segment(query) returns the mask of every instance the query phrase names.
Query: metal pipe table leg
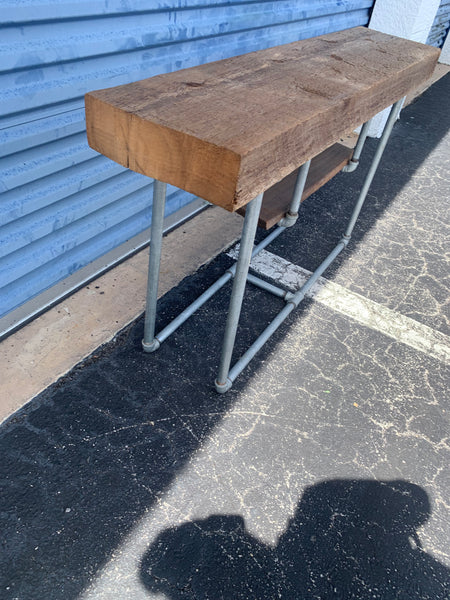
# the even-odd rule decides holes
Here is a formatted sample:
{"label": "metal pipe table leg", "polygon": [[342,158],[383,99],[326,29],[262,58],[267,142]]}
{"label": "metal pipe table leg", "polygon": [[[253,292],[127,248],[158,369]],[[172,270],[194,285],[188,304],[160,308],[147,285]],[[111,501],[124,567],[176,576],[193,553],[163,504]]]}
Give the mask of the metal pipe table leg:
{"label": "metal pipe table leg", "polygon": [[147,289],[147,295],[145,316],[144,335],[142,342],[142,347],[145,352],[153,352],[159,348],[160,343],[155,337],[155,330],[157,299],[162,241],[164,216],[166,193],[166,184],[155,179],[153,186],[153,197],[149,265]]}
{"label": "metal pipe table leg", "polygon": [[404,100],[404,97],[392,106],[389,116],[384,128],[368,173],[366,177],[346,231],[343,237],[347,240],[350,240],[352,232],[367,195],[369,189],[389,138],[394,124],[397,118]]}
{"label": "metal pipe table leg", "polygon": [[364,123],[359,134],[357,142],[355,147],[353,153],[352,157],[347,165],[342,168],[342,172],[351,172],[355,171],[359,164],[359,159],[367,137],[372,119]]}
{"label": "metal pipe table leg", "polygon": [[255,341],[229,371],[228,375],[228,379],[232,384],[236,378],[249,363],[278,328],[287,318],[292,311],[297,307],[304,298],[309,289],[310,289],[321,275],[335,259],[340,252],[344,249],[347,244],[346,240],[341,240],[338,244],[328,256],[314,272],[303,286],[293,294],[291,293],[286,299],[287,303]]}
{"label": "metal pipe table leg", "polygon": [[226,324],[221,356],[218,375],[215,384],[217,392],[224,393],[231,387],[232,382],[227,378],[230,366],[233,351],[246,283],[249,266],[252,254],[254,240],[260,211],[261,207],[263,194],[260,194],[248,204],[246,212],[239,254]]}
{"label": "metal pipe table leg", "polygon": [[282,227],[290,227],[294,225],[298,218],[298,213],[307,178],[311,162],[311,160],[307,160],[299,169],[297,177],[293,195],[289,209],[284,218],[277,224]]}

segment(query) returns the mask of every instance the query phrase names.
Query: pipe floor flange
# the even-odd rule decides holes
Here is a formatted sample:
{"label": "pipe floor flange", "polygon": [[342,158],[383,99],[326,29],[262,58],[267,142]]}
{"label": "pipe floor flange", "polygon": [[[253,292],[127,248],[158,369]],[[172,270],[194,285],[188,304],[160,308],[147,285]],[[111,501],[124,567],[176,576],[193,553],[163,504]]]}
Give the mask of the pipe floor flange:
{"label": "pipe floor flange", "polygon": [[215,387],[217,392],[222,394],[227,392],[232,386],[233,382],[229,379],[227,378],[224,384],[220,383],[216,380],[215,381]]}
{"label": "pipe floor flange", "polygon": [[142,341],[142,347],[145,353],[151,353],[159,349],[160,345],[160,343],[158,339],[154,338],[152,342],[148,343],[143,340]]}

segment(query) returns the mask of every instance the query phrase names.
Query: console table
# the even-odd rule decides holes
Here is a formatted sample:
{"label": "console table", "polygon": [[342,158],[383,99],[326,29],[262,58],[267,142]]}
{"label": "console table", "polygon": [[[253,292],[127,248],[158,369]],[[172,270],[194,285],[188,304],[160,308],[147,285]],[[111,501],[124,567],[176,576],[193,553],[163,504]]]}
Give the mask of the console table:
{"label": "console table", "polygon": [[[349,242],[351,234],[405,95],[431,77],[440,51],[432,47],[359,27],[231,58],[87,94],[85,99],[88,140],[91,147],[125,167],[154,178],[148,287],[143,348],[146,352],[156,351],[165,339],[230,279],[234,279],[216,385],[217,392],[225,392],[259,349],[304,297],[306,292]],[[245,216],[238,260],[236,264],[163,330],[155,335],[155,325],[166,183],[177,186],[229,211],[238,211]],[[248,273],[251,258],[287,228],[295,223],[300,202],[342,169],[350,171],[357,167],[371,117],[392,104],[391,111],[346,231],[336,247],[300,290],[291,294]],[[248,281],[286,300],[280,313],[231,369],[231,361],[245,287]],[[355,150],[336,144],[338,139],[363,124]],[[257,224],[266,228],[279,224],[258,246],[253,247]]]}

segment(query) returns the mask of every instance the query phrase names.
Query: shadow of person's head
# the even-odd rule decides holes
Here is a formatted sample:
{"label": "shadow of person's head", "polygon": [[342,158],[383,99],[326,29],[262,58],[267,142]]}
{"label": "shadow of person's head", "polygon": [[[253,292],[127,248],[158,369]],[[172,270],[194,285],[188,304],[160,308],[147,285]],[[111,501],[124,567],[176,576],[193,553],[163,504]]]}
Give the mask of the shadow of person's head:
{"label": "shadow of person's head", "polygon": [[406,481],[344,480],[332,480],[319,483],[307,488],[287,529],[281,538],[277,549],[280,559],[288,568],[293,587],[299,591],[314,589],[320,598],[402,598],[403,590],[409,590],[404,599],[429,598],[417,594],[414,590],[419,582],[421,587],[433,587],[427,563],[432,559],[423,552],[417,531],[427,520],[431,513],[429,498],[421,487]]}
{"label": "shadow of person's head", "polygon": [[343,480],[331,480],[322,482],[306,488],[292,520],[282,539],[284,544],[289,538],[298,543],[300,534],[303,540],[318,541],[321,537],[328,540],[332,537],[338,537],[342,543],[350,544],[368,536],[382,545],[386,543],[397,545],[407,543],[409,537],[416,537],[418,528],[426,522],[432,511],[427,493],[420,487],[407,481]]}
{"label": "shadow of person's head", "polygon": [[442,600],[450,598],[450,571],[423,550],[417,531],[431,515],[430,503],[426,492],[417,485],[404,481],[330,480],[306,488],[294,515],[275,548],[271,548],[249,534],[241,517],[236,515],[214,515],[206,519],[186,523],[162,532],[148,550],[141,564],[141,577],[148,590],[164,593],[168,599],[199,598],[237,600],[261,599],[324,600],[328,598],[402,600]]}

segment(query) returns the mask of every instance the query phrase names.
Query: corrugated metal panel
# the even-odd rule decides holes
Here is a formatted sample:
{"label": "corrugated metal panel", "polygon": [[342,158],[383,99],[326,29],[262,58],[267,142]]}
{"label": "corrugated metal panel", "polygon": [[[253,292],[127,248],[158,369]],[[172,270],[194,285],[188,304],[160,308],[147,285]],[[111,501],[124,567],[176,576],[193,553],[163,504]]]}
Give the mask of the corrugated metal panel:
{"label": "corrugated metal panel", "polygon": [[450,27],[450,0],[441,0],[441,2],[427,40],[427,44],[440,48],[443,46]]}
{"label": "corrugated metal panel", "polygon": [[[88,148],[85,135],[83,96],[89,90],[113,86],[210,61],[354,26],[367,24],[373,0],[281,0],[277,1],[205,0],[97,0],[85,1],[5,0],[1,5],[0,68],[0,270],[0,318],[55,284],[144,231],[150,224],[152,182],[147,178],[127,171]],[[169,188],[168,215],[184,205],[193,198],[179,190]]]}

